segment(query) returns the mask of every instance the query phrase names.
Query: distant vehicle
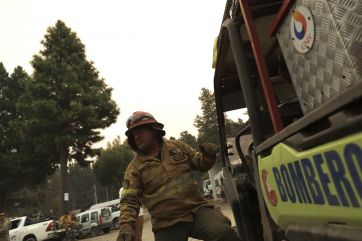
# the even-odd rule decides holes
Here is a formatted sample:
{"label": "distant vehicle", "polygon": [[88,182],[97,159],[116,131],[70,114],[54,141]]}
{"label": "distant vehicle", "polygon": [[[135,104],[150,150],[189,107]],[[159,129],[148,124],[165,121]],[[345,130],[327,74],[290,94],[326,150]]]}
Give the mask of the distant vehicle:
{"label": "distant vehicle", "polygon": [[223,175],[221,170],[219,173],[218,173],[214,176],[215,186],[215,190],[216,198],[220,199],[224,199],[225,197],[223,183],[223,178],[224,180]]}
{"label": "distant vehicle", "polygon": [[203,181],[203,190],[205,197],[210,198],[214,197],[213,196],[212,193],[212,189],[211,180],[209,179],[207,179]]}
{"label": "distant vehicle", "polygon": [[108,207],[103,207],[101,208],[96,208],[85,211],[80,213],[76,215],[77,222],[81,224],[82,226],[80,230],[81,235],[84,236],[91,234],[89,235],[95,236],[99,234],[100,232],[107,233],[109,232],[112,226],[112,220],[111,209]]}
{"label": "distant vehicle", "polygon": [[55,230],[55,220],[49,219],[42,220],[25,216],[17,218],[11,219],[11,227],[9,232],[11,241],[32,241],[59,240],[62,234],[66,230]]}
{"label": "distant vehicle", "polygon": [[89,209],[93,209],[98,208],[107,207],[118,206],[120,203],[120,199],[115,199],[113,200],[104,202],[95,204],[90,207]]}
{"label": "distant vehicle", "polygon": [[97,208],[107,207],[111,208],[112,222],[112,224],[113,228],[118,229],[119,227],[119,221],[120,211],[119,209],[120,199],[117,199],[113,200],[96,204],[92,205],[89,210]]}

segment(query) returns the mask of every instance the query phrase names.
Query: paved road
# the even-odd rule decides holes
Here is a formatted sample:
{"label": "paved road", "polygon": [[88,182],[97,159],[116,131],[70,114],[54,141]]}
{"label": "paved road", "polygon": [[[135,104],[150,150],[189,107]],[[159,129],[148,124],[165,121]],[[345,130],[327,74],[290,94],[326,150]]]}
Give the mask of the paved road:
{"label": "paved road", "polygon": [[[145,220],[142,238],[142,241],[154,241],[154,237],[151,228],[151,224],[150,219],[147,213],[145,213]],[[82,239],[85,241],[116,241],[116,239],[118,235],[118,230],[112,230],[111,232],[105,235],[101,235],[94,237],[86,239]],[[228,217],[232,220],[232,225],[235,225],[234,218],[229,206],[226,202],[222,202],[218,204],[220,207],[222,212]],[[190,238],[189,241],[195,241],[198,239],[194,239]]]}

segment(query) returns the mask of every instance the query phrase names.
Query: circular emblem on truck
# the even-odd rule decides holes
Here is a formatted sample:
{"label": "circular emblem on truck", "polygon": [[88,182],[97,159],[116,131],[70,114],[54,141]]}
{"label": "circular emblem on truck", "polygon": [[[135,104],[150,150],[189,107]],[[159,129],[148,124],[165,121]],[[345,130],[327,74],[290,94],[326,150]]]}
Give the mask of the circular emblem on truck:
{"label": "circular emblem on truck", "polygon": [[264,169],[263,169],[261,174],[264,188],[265,191],[268,199],[271,204],[275,207],[277,205],[278,201],[276,193],[274,189],[273,190],[268,180],[268,172]]}
{"label": "circular emblem on truck", "polygon": [[305,53],[309,51],[312,47],[314,42],[315,36],[315,29],[314,20],[311,11],[305,6],[298,6],[292,10],[292,14],[290,26],[291,38],[295,47],[297,51],[301,53]]}

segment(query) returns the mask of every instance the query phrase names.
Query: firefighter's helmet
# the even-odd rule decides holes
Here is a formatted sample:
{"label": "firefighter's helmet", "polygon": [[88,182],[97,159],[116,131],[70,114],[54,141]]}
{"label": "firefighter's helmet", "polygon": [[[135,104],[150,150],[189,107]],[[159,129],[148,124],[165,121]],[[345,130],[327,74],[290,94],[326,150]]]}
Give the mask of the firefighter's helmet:
{"label": "firefighter's helmet", "polygon": [[128,118],[126,123],[127,129],[125,133],[128,138],[130,137],[131,133],[132,130],[137,127],[144,125],[148,125],[150,126],[161,133],[161,137],[165,135],[165,131],[163,129],[164,125],[156,120],[153,115],[147,112],[141,111],[136,111]]}

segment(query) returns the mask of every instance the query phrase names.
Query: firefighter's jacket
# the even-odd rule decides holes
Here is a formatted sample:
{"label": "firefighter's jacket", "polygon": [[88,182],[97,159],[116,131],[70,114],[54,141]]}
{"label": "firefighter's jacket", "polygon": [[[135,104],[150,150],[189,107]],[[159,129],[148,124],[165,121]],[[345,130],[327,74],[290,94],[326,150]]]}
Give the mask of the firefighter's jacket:
{"label": "firefighter's jacket", "polygon": [[134,229],[139,209],[141,202],[147,209],[151,216],[153,230],[167,227],[181,221],[189,222],[193,221],[193,214],[202,206],[209,206],[203,195],[202,190],[198,181],[200,173],[202,159],[202,155],[184,143],[179,141],[164,140],[160,153],[161,159],[151,156],[146,156],[138,153],[128,166],[124,178],[122,196],[120,203],[120,226],[125,228],[131,225]]}
{"label": "firefighter's jacket", "polygon": [[0,221],[0,241],[10,241],[9,232],[11,224],[9,219],[8,218],[4,218],[3,221]]}
{"label": "firefighter's jacket", "polygon": [[72,216],[69,214],[64,214],[66,215],[62,215],[59,219],[59,223],[61,228],[75,228],[77,226],[77,222],[73,220],[72,221]]}

